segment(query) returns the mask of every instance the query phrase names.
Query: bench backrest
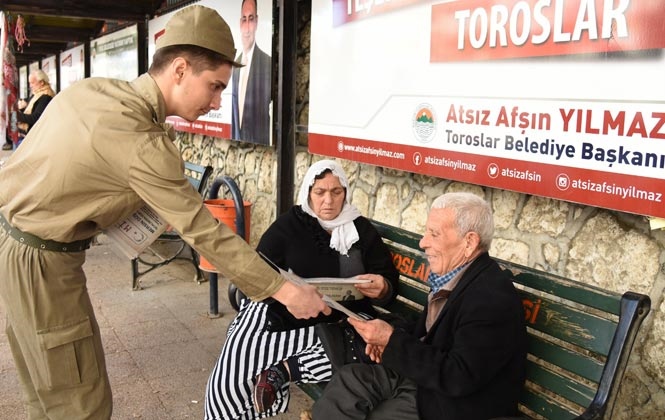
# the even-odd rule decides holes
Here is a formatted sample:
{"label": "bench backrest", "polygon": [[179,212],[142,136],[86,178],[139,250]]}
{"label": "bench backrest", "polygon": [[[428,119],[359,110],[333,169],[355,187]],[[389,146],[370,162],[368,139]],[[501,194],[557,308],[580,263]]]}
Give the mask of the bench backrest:
{"label": "bench backrest", "polygon": [[[528,336],[527,383],[521,396],[520,411],[529,416],[548,419],[585,419],[600,418],[611,412],[636,334],[642,321],[651,308],[649,296],[630,292],[620,295],[564,278],[505,261],[497,260],[504,269],[511,270],[515,276],[515,285],[523,299]],[[412,317],[421,312],[429,289],[425,282],[429,273],[428,263],[418,244],[421,236],[377,221],[372,221],[392,252],[395,265],[400,272],[399,297],[390,310]]]}
{"label": "bench backrest", "polygon": [[206,186],[208,179],[212,173],[212,166],[204,166],[185,161],[184,163],[185,169],[184,173],[190,182],[199,193],[203,196],[203,191]]}

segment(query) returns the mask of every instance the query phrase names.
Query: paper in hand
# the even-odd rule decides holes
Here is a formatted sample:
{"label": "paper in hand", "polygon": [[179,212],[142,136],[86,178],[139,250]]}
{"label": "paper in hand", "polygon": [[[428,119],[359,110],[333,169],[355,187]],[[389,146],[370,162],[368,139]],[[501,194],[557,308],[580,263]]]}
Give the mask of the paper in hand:
{"label": "paper in hand", "polygon": [[329,306],[334,309],[336,309],[342,312],[348,316],[359,320],[365,320],[362,318],[358,315],[340,304],[336,301],[329,297],[330,296],[323,295],[322,300]]}
{"label": "paper in hand", "polygon": [[[303,286],[308,284],[306,280],[303,279],[294,273],[290,269],[288,272],[275,264],[263,253],[259,252],[260,255],[271,265],[279,270],[280,274],[288,280],[300,286]],[[322,299],[327,305],[333,309],[339,310],[348,316],[361,320],[364,319],[359,316],[345,307],[340,304],[336,301],[328,296],[322,293]]]}

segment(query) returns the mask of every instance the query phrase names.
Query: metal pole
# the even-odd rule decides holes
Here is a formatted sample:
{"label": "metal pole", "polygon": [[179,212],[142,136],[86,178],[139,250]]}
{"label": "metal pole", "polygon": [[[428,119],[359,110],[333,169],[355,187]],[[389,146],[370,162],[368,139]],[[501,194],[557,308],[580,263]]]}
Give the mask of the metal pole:
{"label": "metal pole", "polygon": [[278,55],[279,59],[278,78],[277,121],[276,119],[277,131],[276,142],[278,158],[277,193],[277,214],[279,215],[285,212],[293,206],[294,186],[295,146],[295,101],[296,81],[297,21],[297,0],[279,0],[279,22]]}

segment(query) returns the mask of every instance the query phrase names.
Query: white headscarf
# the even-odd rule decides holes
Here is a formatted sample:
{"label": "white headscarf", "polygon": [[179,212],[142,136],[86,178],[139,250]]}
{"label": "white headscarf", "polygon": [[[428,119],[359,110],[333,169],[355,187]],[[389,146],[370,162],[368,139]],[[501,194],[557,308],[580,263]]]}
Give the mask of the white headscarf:
{"label": "white headscarf", "polygon": [[[307,214],[317,219],[320,225],[326,230],[331,232],[330,248],[337,250],[341,255],[348,255],[348,252],[352,245],[359,240],[359,235],[353,221],[355,219],[361,215],[358,209],[349,202],[349,186],[348,181],[343,169],[337,162],[330,160],[321,160],[311,165],[304,178],[298,196],[298,203]],[[309,202],[309,192],[315,181],[315,177],[326,170],[331,170],[333,175],[338,177],[341,184],[346,190],[345,202],[339,215],[334,220],[321,220],[310,207]]]}

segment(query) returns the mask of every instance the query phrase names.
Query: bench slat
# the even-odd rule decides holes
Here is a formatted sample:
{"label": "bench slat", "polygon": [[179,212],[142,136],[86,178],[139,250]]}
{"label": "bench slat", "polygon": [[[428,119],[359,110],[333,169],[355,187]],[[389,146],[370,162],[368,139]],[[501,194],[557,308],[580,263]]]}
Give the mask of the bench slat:
{"label": "bench slat", "polygon": [[429,287],[427,284],[427,279],[430,271],[427,259],[422,252],[415,252],[398,246],[392,243],[386,243],[392,255],[393,262],[400,274],[414,281],[423,284],[429,291]]}
{"label": "bench slat", "polygon": [[314,400],[320,398],[327,383],[298,383],[298,387],[310,397]]}
{"label": "bench slat", "polygon": [[424,306],[427,301],[427,292],[425,292],[421,289],[413,285],[408,284],[402,281],[401,281],[399,285],[399,296],[408,301],[417,303],[419,305]]}
{"label": "bench slat", "polygon": [[620,305],[621,295],[602,290],[589,285],[582,285],[578,283],[573,283],[569,280],[558,276],[543,272],[536,275],[528,271],[534,270],[510,262],[498,260],[503,267],[509,269],[514,273],[516,278],[515,282],[534,289],[587,306],[618,316],[620,311]]}
{"label": "bench slat", "polygon": [[600,379],[604,366],[601,361],[588,357],[545,340],[533,334],[529,334],[528,353],[535,357],[553,365],[560,367],[565,366],[565,370],[575,375],[597,383]]}
{"label": "bench slat", "polygon": [[563,406],[542,394],[534,392],[534,390],[530,388],[525,388],[522,393],[520,403],[529,410],[542,416],[550,420],[570,420],[576,418],[580,414],[571,408]]}
{"label": "bench slat", "polygon": [[535,329],[564,341],[594,352],[603,356],[608,354],[616,328],[616,323],[565,305],[530,293],[523,290],[518,290],[524,301],[529,301],[534,309],[527,319],[527,325]]}
{"label": "bench slat", "polygon": [[420,250],[419,242],[423,235],[421,235],[406,231],[375,220],[370,220],[376,228],[382,238],[404,245],[406,247],[416,250]]}
{"label": "bench slat", "polygon": [[397,299],[385,308],[390,312],[395,313],[401,314],[411,321],[416,321],[420,315],[423,309],[418,309],[399,299]]}
{"label": "bench slat", "polygon": [[536,383],[541,387],[546,389],[578,405],[585,407],[589,405],[595,396],[596,390],[580,382],[575,381],[541,365],[531,360],[527,360],[527,376],[530,382]]}

